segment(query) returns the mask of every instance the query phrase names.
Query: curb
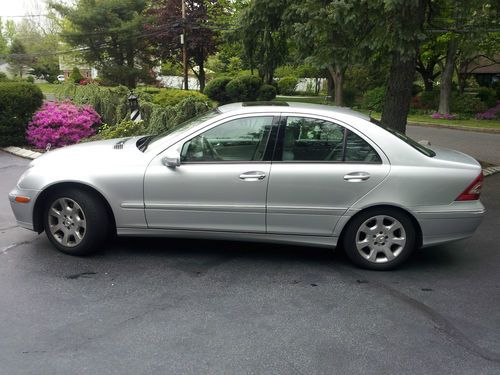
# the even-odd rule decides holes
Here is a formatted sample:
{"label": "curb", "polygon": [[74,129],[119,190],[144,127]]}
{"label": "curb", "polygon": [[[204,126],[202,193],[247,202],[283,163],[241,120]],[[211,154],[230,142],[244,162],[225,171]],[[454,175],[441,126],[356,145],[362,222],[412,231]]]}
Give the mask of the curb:
{"label": "curb", "polygon": [[28,159],[34,159],[42,155],[42,153],[33,151],[26,149],[13,146],[12,146],[2,148],[4,152],[5,151],[14,155],[22,157]]}
{"label": "curb", "polygon": [[466,131],[482,133],[500,134],[500,129],[484,128],[477,128],[458,125],[435,124],[430,123],[416,122],[408,122],[407,125],[412,126],[426,127],[446,129],[450,129]]}
{"label": "curb", "polygon": [[[42,155],[42,153],[29,150],[13,146],[3,148],[3,150],[14,155],[22,157],[28,159],[34,159]],[[493,166],[491,167],[483,168],[483,173],[485,177],[495,174],[500,173],[500,166]]]}

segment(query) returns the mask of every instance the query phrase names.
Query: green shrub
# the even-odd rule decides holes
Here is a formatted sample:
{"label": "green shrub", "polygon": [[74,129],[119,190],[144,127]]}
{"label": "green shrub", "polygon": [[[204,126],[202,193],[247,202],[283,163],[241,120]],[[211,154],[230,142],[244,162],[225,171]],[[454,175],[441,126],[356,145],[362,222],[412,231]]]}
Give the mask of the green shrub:
{"label": "green shrub", "polygon": [[197,97],[191,96],[184,99],[179,103],[172,107],[162,107],[153,103],[146,103],[141,107],[142,111],[142,117],[147,127],[147,132],[151,134],[158,134],[164,131],[211,109],[212,105],[209,101],[201,99]]}
{"label": "green shrub", "polygon": [[244,75],[236,78],[230,81],[226,86],[226,93],[229,98],[231,102],[235,102],[256,101],[259,95],[259,91],[262,84],[261,80],[256,76],[248,75]]}
{"label": "green shrub", "polygon": [[176,105],[186,98],[190,97],[194,97],[198,98],[202,100],[208,101],[208,97],[200,92],[191,90],[171,89],[163,89],[158,93],[153,96],[153,102],[164,107],[174,106]]}
{"label": "green shrub", "polygon": [[0,82],[7,81],[8,81],[8,77],[7,76],[4,72],[0,72]]}
{"label": "green shrub", "polygon": [[100,115],[104,124],[114,125],[119,123],[128,116],[129,107],[128,100],[129,91],[125,86],[120,86],[111,88],[107,87],[103,87],[96,84],[80,85],[63,84],[58,86],[56,92],[56,97],[60,100],[64,100],[69,99],[75,103],[80,105],[87,104],[91,105]]}
{"label": "green shrub", "polygon": [[35,112],[43,104],[43,94],[39,87],[26,82],[2,82],[0,85],[0,146],[7,146],[23,144],[24,142],[27,125]]}
{"label": "green shrub", "polygon": [[260,87],[259,92],[258,100],[263,101],[269,101],[273,100],[276,96],[277,91],[275,87],[273,85],[265,84]]}
{"label": "green shrub", "polygon": [[497,103],[496,90],[492,88],[482,87],[478,89],[477,97],[489,108],[494,107]]}
{"label": "green shrub", "polygon": [[376,112],[383,112],[383,106],[385,98],[385,94],[386,90],[385,87],[378,87],[373,89],[366,91],[363,97],[362,103],[362,107]]}
{"label": "green shrub", "polygon": [[33,76],[27,76],[26,78],[26,82],[33,84],[34,84],[35,80]]}
{"label": "green shrub", "polygon": [[298,84],[298,79],[292,76],[282,77],[278,82],[278,90],[279,94],[284,95],[293,95],[295,92],[296,88]]}
{"label": "green shrub", "polygon": [[84,79],[83,75],[81,74],[79,69],[76,67],[75,66],[69,76],[69,81],[72,83],[78,84],[80,81]]}
{"label": "green shrub", "polygon": [[485,103],[480,100],[479,97],[468,94],[462,94],[454,93],[451,98],[450,109],[452,113],[458,113],[470,115],[486,111],[487,107]]}
{"label": "green shrub", "polygon": [[123,119],[119,124],[112,126],[105,124],[100,127],[99,134],[100,139],[109,139],[142,135],[147,133],[147,131],[143,121],[135,122],[129,119]]}
{"label": "green shrub", "polygon": [[233,79],[229,77],[220,77],[214,79],[207,83],[204,90],[204,94],[208,96],[210,99],[222,104],[229,103],[230,99],[226,92],[226,87],[228,83]]}
{"label": "green shrub", "polygon": [[425,91],[421,92],[418,96],[419,97],[420,109],[429,110],[437,110],[439,105],[439,101],[440,93],[439,89],[435,89],[432,91]]}

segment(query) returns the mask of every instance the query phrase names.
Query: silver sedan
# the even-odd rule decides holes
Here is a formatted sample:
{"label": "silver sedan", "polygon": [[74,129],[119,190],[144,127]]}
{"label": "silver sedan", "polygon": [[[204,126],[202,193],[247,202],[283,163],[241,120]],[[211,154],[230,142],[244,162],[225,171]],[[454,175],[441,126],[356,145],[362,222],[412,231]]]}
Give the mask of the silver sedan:
{"label": "silver sedan", "polygon": [[273,242],[334,248],[341,244],[352,261],[365,268],[384,270],[400,265],[417,248],[466,238],[472,235],[480,223],[485,211],[479,199],[483,178],[479,162],[457,151],[422,145],[395,131],[376,124],[366,116],[350,110],[326,106],[289,103],[237,103],[220,107],[157,136],[145,136],[85,143],[48,152],[33,161],[9,195],[13,211],[20,226],[39,232],[44,231],[57,250],[74,255],[86,255],[99,249],[109,234],[115,233],[120,236],[159,236]]}

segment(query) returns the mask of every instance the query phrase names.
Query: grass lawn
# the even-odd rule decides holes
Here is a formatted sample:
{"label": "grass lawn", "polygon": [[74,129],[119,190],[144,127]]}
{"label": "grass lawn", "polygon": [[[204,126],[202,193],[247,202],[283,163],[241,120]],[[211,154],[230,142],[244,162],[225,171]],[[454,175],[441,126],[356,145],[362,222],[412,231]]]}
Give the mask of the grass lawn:
{"label": "grass lawn", "polygon": [[[410,115],[408,117],[408,124],[417,124],[440,125],[450,127],[456,126],[458,128],[465,127],[469,128],[496,129],[500,130],[500,120],[480,120],[472,119],[456,120],[434,119],[429,115]],[[274,101],[293,102],[298,102],[335,105],[330,101],[325,101],[325,96],[309,97],[288,97],[276,97]],[[381,115],[380,113],[372,112],[371,116],[380,120]],[[368,115],[369,111],[366,110],[358,110]]]}
{"label": "grass lawn", "polygon": [[36,85],[40,88],[44,95],[51,94],[53,95],[55,93],[56,89],[59,85],[60,84],[41,83],[37,83]]}

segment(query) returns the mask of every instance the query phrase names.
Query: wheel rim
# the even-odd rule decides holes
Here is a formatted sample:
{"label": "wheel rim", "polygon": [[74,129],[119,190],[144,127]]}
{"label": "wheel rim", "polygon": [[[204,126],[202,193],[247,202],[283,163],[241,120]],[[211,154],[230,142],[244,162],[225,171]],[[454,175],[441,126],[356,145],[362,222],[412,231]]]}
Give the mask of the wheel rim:
{"label": "wheel rim", "polygon": [[370,262],[377,263],[386,263],[392,261],[401,254],[406,244],[406,234],[403,225],[396,219],[387,215],[377,215],[366,220],[359,228],[356,235],[356,246],[359,253],[362,257]]}
{"label": "wheel rim", "polygon": [[48,219],[50,234],[62,245],[68,247],[74,247],[81,243],[86,233],[86,222],[84,213],[81,207],[77,202],[70,198],[62,197],[53,202],[48,211]]}

